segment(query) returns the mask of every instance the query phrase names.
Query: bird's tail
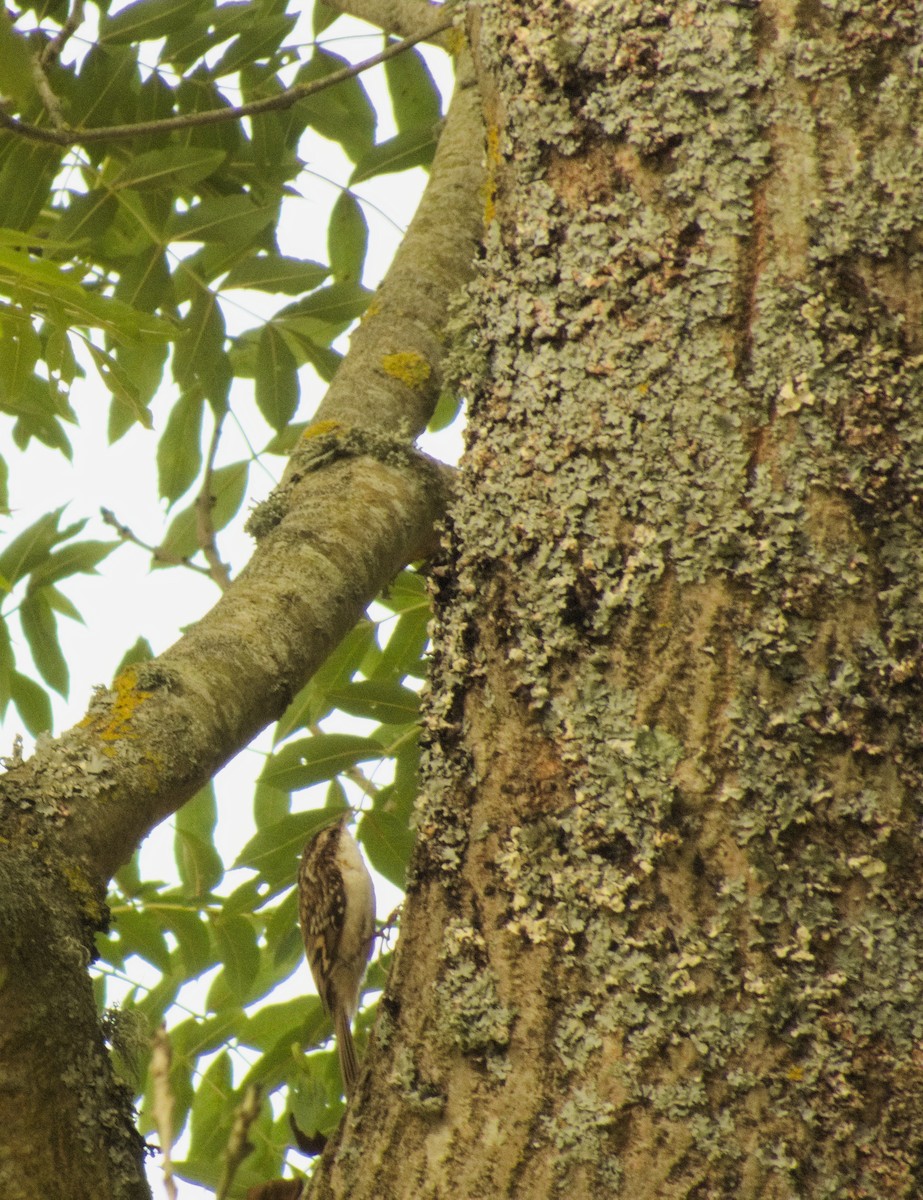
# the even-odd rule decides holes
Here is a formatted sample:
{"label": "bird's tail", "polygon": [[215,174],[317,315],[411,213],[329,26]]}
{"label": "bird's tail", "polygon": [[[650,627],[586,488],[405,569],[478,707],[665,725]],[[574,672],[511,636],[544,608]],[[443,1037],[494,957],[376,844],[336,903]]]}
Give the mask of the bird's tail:
{"label": "bird's tail", "polygon": [[334,1024],[337,1048],[345,1093],[348,1098],[354,1089],[358,1076],[359,1066],[352,1034],[350,1018],[344,1009],[340,1008],[335,1015]]}

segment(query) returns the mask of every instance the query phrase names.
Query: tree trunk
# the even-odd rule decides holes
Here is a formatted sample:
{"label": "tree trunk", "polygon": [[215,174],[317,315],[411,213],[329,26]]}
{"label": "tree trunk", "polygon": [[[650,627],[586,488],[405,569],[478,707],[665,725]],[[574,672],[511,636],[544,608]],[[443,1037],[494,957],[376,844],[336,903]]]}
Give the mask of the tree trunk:
{"label": "tree trunk", "polygon": [[923,406],[919,325],[923,86],[918,60],[923,4],[524,4],[481,4],[474,40],[487,116],[492,184],[485,264],[469,305],[462,366],[471,399],[469,445],[445,561],[435,574],[439,612],[417,851],[396,963],[358,1092],[311,1196],[426,1197],[913,1197],[923,1193],[923,926],[920,843]]}

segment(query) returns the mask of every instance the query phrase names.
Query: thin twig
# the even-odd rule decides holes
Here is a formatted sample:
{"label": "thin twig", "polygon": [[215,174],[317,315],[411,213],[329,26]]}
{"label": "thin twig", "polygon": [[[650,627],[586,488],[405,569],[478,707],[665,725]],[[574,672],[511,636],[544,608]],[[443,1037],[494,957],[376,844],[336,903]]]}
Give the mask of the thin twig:
{"label": "thin twig", "polygon": [[152,1114],[159,1138],[165,1190],[169,1200],[178,1200],[171,1155],[174,1134],[173,1127],[173,1112],[175,1100],[170,1081],[172,1050],[165,1024],[161,1025],[153,1035],[153,1049],[150,1068],[153,1087]]}
{"label": "thin twig", "polygon": [[106,127],[96,127],[80,130],[66,126],[62,129],[52,129],[34,125],[11,116],[0,107],[0,127],[27,139],[64,146],[135,137],[222,123],[271,111],[284,110],[306,98],[353,77],[402,53],[412,46],[452,26],[452,21],[444,21],[430,30],[393,43],[381,52],[353,66],[342,69],[308,83],[298,84],[274,96],[238,106],[211,110],[158,120]]}
{"label": "thin twig", "polygon": [[52,89],[44,69],[40,56],[34,55],[31,61],[31,69],[34,85],[45,109],[48,114],[55,129],[62,130],[66,128],[60,101]]}
{"label": "thin twig", "polygon": [[225,1153],[225,1160],[221,1178],[216,1193],[216,1200],[226,1200],[239,1166],[255,1148],[249,1140],[249,1132],[259,1116],[262,1102],[262,1090],[258,1084],[249,1084],[240,1102],[235,1109],[233,1123]]}
{"label": "thin twig", "polygon": [[155,561],[168,565],[175,565],[182,566],[211,578],[212,574],[210,569],[192,562],[188,557],[170,553],[157,546],[152,546],[141,539],[126,525],[120,522],[112,511],[102,507],[100,511],[104,523],[112,527],[122,540],[136,545],[149,553]]}
{"label": "thin twig", "polygon": [[202,486],[195,500],[196,528],[199,547],[209,565],[208,574],[223,591],[230,584],[230,567],[222,561],[218,552],[212,515],[215,503],[212,487],[214,464],[221,435],[222,419],[217,419],[215,424],[206,460]]}
{"label": "thin twig", "polygon": [[84,0],[74,0],[73,5],[66,19],[58,33],[42,49],[39,61],[42,67],[46,67],[52,62],[57,61],[67,42],[83,21],[84,13]]}

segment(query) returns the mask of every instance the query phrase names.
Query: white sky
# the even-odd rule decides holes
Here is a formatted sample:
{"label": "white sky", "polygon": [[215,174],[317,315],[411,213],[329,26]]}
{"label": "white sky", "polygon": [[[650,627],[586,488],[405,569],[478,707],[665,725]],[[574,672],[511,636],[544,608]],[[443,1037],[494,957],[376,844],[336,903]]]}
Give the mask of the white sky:
{"label": "white sky", "polygon": [[[33,440],[23,456],[5,438],[4,455],[8,457],[13,518],[6,531],[9,538],[47,511],[67,503],[66,521],[91,517],[82,537],[110,539],[115,535],[99,518],[99,508],[109,508],[144,541],[156,545],[165,529],[164,506],[158,504],[155,451],[174,397],[168,390],[153,403],[154,431],[136,426],[111,448],[106,442],[109,396],[90,370],[87,380],[74,385],[71,398],[81,424],[68,430],[74,446],[74,464]],[[82,717],[93,685],[109,683],[124,652],[143,634],[158,653],[217,601],[218,590],[210,581],[183,569],[150,570],[147,552],[126,544],[101,565],[101,578],[76,576],[63,587],[84,617],[84,626],[60,618],[59,629],[72,680],[67,701],[53,695],[55,733],[67,728]],[[354,167],[340,148],[308,130],[299,150],[308,167],[297,183],[303,199],[286,201],[278,235],[281,252],[325,262],[328,214]],[[369,226],[369,252],[364,284],[374,288],[386,269],[426,182],[423,171],[373,179],[355,187]],[[232,861],[252,833],[248,803],[221,804],[222,796],[248,797],[269,743],[268,733],[227,767],[218,778],[219,822],[215,841],[224,861]],[[356,62],[381,50],[382,38],[352,18],[341,18],[320,37],[324,45]],[[172,821],[152,833],[143,850],[142,866],[149,878],[175,879]],[[230,334],[248,327],[280,305],[259,294],[235,291],[225,310]],[[378,141],[395,133],[382,67],[361,76],[379,116]],[[250,491],[242,512],[267,494],[285,463],[277,457],[251,467]],[[236,573],[250,555],[251,543],[246,534],[219,534],[219,549]],[[297,420],[309,418],[322,394],[324,386],[309,367],[301,371],[302,398]],[[248,447],[231,420],[226,422],[218,464],[248,457]],[[460,436],[455,429],[421,443],[431,454],[455,462],[460,451]],[[28,754],[32,744],[12,706],[0,726],[0,754],[9,754],[15,734],[23,734]],[[421,48],[446,102],[452,71],[442,52]],[[287,996],[313,992],[306,965],[285,986]],[[377,881],[379,917],[392,909],[396,894],[386,883]],[[212,1193],[179,1181],[180,1200],[201,1200]],[[235,383],[237,400],[253,409],[249,381]],[[156,1159],[149,1171],[155,1198],[165,1195]],[[291,40],[311,41],[309,12]],[[258,448],[273,434],[267,426],[255,436],[251,423],[250,440]],[[137,964],[137,979],[155,979],[145,964]],[[29,660],[26,645],[15,644],[17,661]],[[191,990],[204,999],[206,983]],[[182,1142],[173,1151],[178,1160],[184,1155]],[[196,998],[182,993],[187,1004]]]}

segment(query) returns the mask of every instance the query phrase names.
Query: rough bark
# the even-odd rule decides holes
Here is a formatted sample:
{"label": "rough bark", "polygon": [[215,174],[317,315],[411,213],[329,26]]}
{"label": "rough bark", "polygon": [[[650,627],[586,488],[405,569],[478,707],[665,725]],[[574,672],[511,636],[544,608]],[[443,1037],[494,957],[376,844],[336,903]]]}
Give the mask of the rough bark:
{"label": "rough bark", "polygon": [[916,1197],[923,1191],[923,910],[920,598],[923,385],[920,326],[923,77],[917,68],[923,4],[506,3],[480,5],[475,46],[487,112],[493,184],[487,260],[472,297],[464,356],[470,391],[470,439],[442,575],[419,839],[396,964],[358,1093],[310,1194],[314,1197],[734,1197]]}

